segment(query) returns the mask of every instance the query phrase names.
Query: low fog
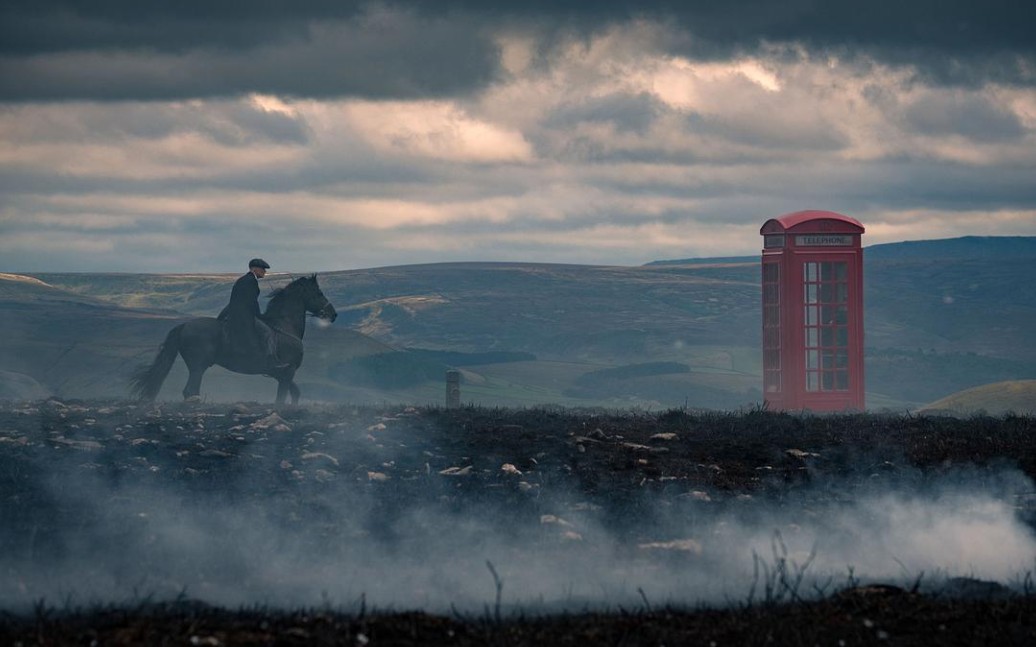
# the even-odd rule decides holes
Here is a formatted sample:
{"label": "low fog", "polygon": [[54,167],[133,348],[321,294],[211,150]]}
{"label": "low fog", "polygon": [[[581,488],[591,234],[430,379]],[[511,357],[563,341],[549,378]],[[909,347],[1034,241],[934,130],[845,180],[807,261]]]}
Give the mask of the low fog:
{"label": "low fog", "polygon": [[[247,456],[276,452],[272,442],[248,444],[203,486],[185,487],[153,462],[153,485],[97,463],[89,452],[67,452],[53,463],[25,468],[16,478],[25,501],[57,501],[66,518],[34,528],[0,528],[0,607],[25,610],[38,601],[71,606],[185,598],[221,605],[329,606],[347,611],[363,608],[479,613],[499,602],[504,610],[546,611],[707,604],[724,605],[778,598],[818,597],[858,583],[876,582],[937,589],[951,577],[991,580],[1020,591],[1036,566],[1036,534],[1020,511],[1036,489],[1028,477],[1010,468],[991,471],[950,470],[926,479],[913,472],[872,476],[865,482],[820,482],[791,491],[778,499],[740,495],[719,502],[703,492],[687,492],[678,506],[647,490],[638,500],[604,510],[561,481],[528,488],[531,505],[518,511],[477,496],[455,497],[461,479],[429,467],[418,498],[406,495],[414,486],[368,474],[326,476],[316,487],[320,497],[297,500],[284,495],[293,486],[250,473]],[[329,460],[334,451],[324,448],[316,460]]]}

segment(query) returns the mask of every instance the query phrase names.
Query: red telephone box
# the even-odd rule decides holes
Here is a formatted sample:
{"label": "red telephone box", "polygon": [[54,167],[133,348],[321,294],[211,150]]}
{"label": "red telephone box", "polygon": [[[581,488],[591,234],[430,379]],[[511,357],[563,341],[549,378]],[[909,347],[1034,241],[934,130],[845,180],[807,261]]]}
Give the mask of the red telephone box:
{"label": "red telephone box", "polygon": [[763,379],[765,407],[775,410],[843,411],[864,409],[863,324],[863,264],[861,240],[865,228],[855,219],[830,211],[807,210],[791,213],[766,221],[759,231],[764,238],[762,257]]}

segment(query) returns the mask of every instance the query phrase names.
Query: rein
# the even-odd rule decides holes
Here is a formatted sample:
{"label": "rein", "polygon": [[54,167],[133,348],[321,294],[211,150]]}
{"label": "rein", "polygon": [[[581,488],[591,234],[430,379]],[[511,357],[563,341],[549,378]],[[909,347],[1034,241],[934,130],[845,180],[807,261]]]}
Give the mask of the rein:
{"label": "rein", "polygon": [[[277,288],[269,297],[270,304],[267,306],[267,310],[263,315],[263,320],[266,325],[276,332],[297,340],[301,343],[305,325],[305,317],[312,316],[319,316],[308,313],[303,305],[303,329],[300,334],[296,334],[283,329],[281,325],[275,325],[275,321],[280,321],[285,320],[290,321],[293,315],[289,315],[285,313],[286,305],[283,300],[291,298],[291,294],[289,291],[298,279],[295,279],[285,286]],[[272,305],[274,309],[274,314],[279,315],[275,319],[270,317],[270,309]],[[329,305],[329,301],[325,306]]]}

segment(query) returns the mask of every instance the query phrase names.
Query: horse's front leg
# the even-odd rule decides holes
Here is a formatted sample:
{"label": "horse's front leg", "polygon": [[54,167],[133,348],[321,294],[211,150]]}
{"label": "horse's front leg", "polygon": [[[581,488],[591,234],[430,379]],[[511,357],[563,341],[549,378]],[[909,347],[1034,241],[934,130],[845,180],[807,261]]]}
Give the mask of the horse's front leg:
{"label": "horse's front leg", "polygon": [[292,406],[297,405],[300,397],[300,391],[294,380],[294,370],[289,374],[283,375],[278,377],[278,388],[276,400],[276,404],[283,404],[289,392],[292,400]]}

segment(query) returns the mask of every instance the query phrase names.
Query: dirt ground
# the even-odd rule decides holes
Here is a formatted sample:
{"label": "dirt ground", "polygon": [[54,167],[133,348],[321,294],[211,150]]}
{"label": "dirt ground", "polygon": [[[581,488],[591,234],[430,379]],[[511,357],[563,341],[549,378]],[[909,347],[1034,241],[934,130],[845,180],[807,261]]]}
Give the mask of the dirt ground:
{"label": "dirt ground", "polygon": [[[779,511],[785,534],[812,522],[818,513],[883,484],[924,492],[964,473],[969,487],[1001,487],[1007,472],[1023,486],[1008,488],[1012,513],[1030,533],[1036,523],[1036,419],[1026,416],[955,418],[900,415],[801,416],[757,411],[720,413],[674,410],[661,413],[522,409],[319,406],[274,409],[266,405],[48,401],[0,404],[0,592],[0,644],[177,644],[210,645],[279,644],[763,644],[1036,644],[1036,602],[1029,573],[1012,582],[991,582],[978,577],[944,577],[938,582],[829,580],[806,587],[800,575],[805,568],[775,535],[774,550],[757,563],[751,594],[719,604],[674,603],[645,587],[608,605],[540,612],[510,599],[522,577],[519,569],[478,559],[481,602],[424,612],[368,607],[365,597],[287,608],[277,603],[226,604],[205,594],[226,582],[208,582],[206,556],[178,553],[162,541],[168,527],[169,500],[187,510],[232,508],[238,516],[291,530],[292,546],[307,554],[345,559],[354,539],[402,553],[424,540],[404,529],[417,508],[435,520],[422,527],[450,533],[445,521],[491,514],[494,535],[525,538],[572,562],[587,558],[602,536],[636,568],[693,569],[721,547],[722,539],[693,533],[726,514],[755,519]],[[136,598],[55,598],[52,582],[71,577],[87,592],[105,577],[117,591],[135,590]],[[220,547],[226,557],[243,538],[227,537]],[[242,566],[243,587],[254,585],[255,575]],[[114,562],[98,545],[129,557]],[[142,572],[149,575],[137,591],[131,581]]]}

